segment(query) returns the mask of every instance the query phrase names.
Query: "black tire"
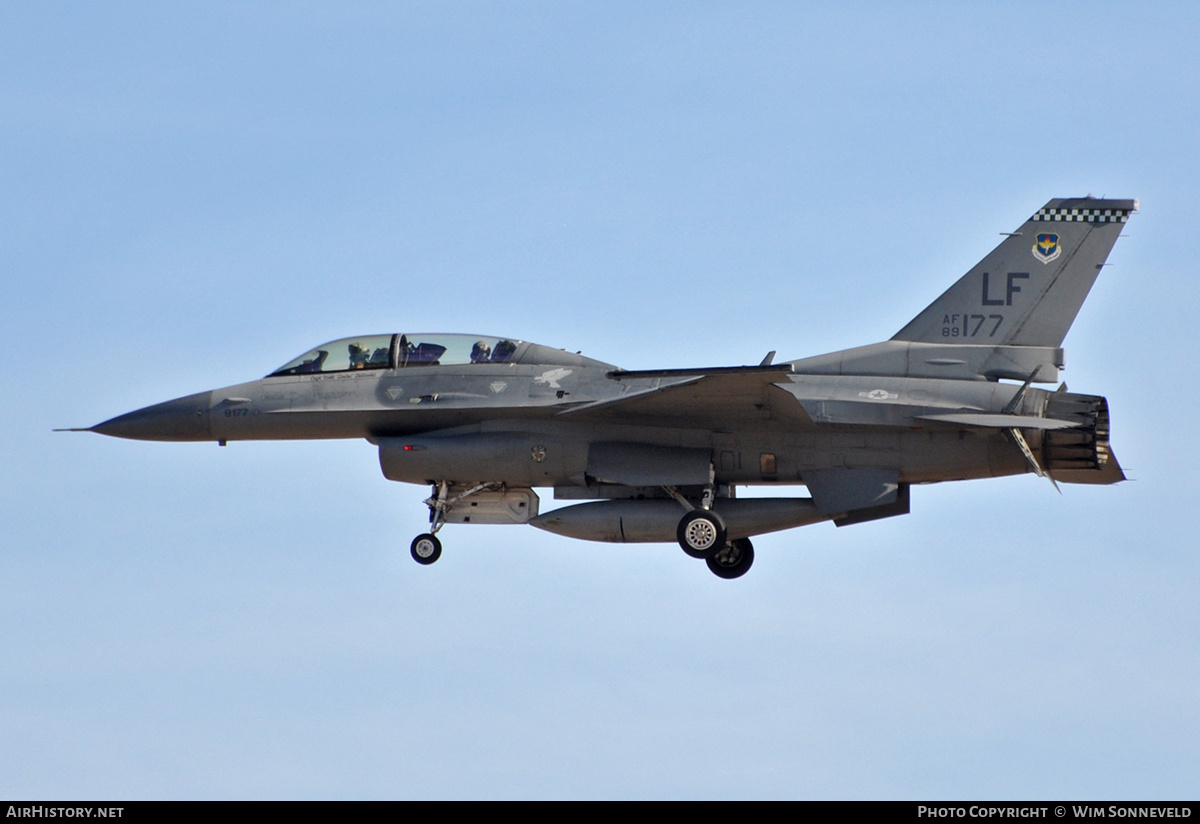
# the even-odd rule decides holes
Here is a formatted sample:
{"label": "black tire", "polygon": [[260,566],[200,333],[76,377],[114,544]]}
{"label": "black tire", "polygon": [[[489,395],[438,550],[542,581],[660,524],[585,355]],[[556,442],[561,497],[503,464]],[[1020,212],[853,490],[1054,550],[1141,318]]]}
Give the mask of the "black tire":
{"label": "black tire", "polygon": [[716,513],[705,510],[695,509],[683,516],[677,528],[677,539],[680,546],[686,554],[693,558],[704,559],[715,553],[726,544],[727,532],[724,522]]}
{"label": "black tire", "polygon": [[754,555],[752,544],[748,537],[732,541],[721,550],[706,559],[709,569],[716,575],[724,579],[732,579],[740,577],[748,571],[753,563]]}
{"label": "black tire", "polygon": [[431,534],[425,533],[414,538],[410,547],[410,552],[414,560],[423,565],[430,565],[438,560],[442,551],[440,540]]}

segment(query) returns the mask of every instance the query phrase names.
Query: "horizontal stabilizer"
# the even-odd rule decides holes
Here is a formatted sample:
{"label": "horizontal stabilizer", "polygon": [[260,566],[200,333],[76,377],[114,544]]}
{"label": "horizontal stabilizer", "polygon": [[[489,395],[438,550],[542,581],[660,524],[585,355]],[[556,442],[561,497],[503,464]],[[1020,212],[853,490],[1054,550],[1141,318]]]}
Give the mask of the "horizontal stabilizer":
{"label": "horizontal stabilizer", "polygon": [[919,415],[915,419],[986,428],[1009,429],[1013,428],[1051,430],[1077,427],[1079,422],[1057,420],[1035,416],[1026,416],[1003,414],[966,413]]}

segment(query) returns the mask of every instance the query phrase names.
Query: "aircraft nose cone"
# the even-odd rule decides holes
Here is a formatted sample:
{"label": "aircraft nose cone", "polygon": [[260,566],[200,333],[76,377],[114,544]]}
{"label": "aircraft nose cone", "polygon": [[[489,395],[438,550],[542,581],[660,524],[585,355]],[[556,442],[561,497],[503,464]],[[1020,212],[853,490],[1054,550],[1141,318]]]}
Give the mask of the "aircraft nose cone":
{"label": "aircraft nose cone", "polygon": [[110,436],[133,439],[165,441],[195,441],[210,440],[212,436],[209,413],[212,391],[206,391],[140,409],[111,419],[91,427],[91,431]]}

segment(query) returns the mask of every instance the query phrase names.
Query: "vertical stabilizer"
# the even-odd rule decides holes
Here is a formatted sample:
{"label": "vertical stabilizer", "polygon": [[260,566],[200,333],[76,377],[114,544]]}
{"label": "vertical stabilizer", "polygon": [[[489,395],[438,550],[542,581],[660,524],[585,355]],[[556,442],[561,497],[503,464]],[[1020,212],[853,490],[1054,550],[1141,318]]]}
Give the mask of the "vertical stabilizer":
{"label": "vertical stabilizer", "polygon": [[894,336],[893,340],[932,343],[1059,347],[1127,220],[1138,207],[1138,201],[1088,198],[1053,199]]}

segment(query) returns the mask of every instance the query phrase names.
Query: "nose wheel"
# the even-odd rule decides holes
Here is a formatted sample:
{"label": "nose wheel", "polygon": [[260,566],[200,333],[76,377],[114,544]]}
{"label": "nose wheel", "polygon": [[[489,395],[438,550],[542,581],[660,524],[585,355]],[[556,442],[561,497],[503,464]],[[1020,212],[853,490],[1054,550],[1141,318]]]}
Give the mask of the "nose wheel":
{"label": "nose wheel", "polygon": [[417,536],[411,543],[410,550],[413,559],[420,564],[429,565],[437,561],[441,554],[442,548],[440,540],[434,534],[426,533]]}

